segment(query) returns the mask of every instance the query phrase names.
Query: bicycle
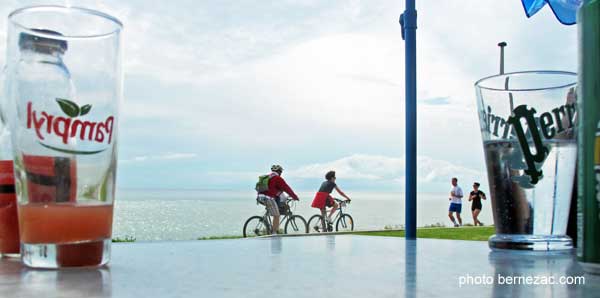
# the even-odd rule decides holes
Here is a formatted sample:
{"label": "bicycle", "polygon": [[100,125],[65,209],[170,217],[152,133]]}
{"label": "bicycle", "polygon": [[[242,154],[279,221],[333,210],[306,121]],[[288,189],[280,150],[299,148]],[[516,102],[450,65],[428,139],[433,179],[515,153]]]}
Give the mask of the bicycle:
{"label": "bicycle", "polygon": [[[290,206],[290,204],[295,204],[292,199],[286,199],[282,206],[280,206],[280,226],[284,227],[283,234],[303,234],[308,233],[308,225],[306,221],[302,216],[293,214],[292,209],[295,209],[295,205]],[[243,227],[243,237],[251,237],[268,235],[272,234],[272,226],[271,216],[269,216],[265,205],[265,214],[261,216],[253,216],[247,219]],[[262,204],[257,200],[257,204]]]}
{"label": "bicycle", "polygon": [[339,199],[334,198],[335,201],[338,202],[338,211],[335,216],[331,224],[325,220],[326,211],[324,214],[316,214],[312,216],[309,220],[308,225],[311,231],[322,232],[333,232],[333,222],[335,222],[335,231],[354,231],[354,221],[351,215],[343,212],[343,207],[347,207],[350,202],[350,200],[343,201]]}

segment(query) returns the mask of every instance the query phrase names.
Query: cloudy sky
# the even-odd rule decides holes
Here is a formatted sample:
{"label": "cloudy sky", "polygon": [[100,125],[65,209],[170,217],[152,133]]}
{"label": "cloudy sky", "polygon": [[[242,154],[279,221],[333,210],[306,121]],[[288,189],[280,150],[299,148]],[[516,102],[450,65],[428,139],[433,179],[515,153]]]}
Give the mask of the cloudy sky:
{"label": "cloudy sky", "polygon": [[[404,1],[318,1],[314,0],[242,1],[157,1],[129,0],[86,1],[70,0],[71,5],[98,9],[117,16],[124,22],[125,87],[120,136],[118,183],[123,188],[252,189],[257,175],[267,172],[272,163],[282,164],[291,185],[304,190],[315,189],[323,174],[330,169],[338,170],[338,182],[350,189],[403,191],[404,187],[404,47],[398,22]],[[418,1],[418,179],[419,191],[447,191],[450,177],[457,176],[466,187],[475,179],[487,184],[473,88],[475,80],[498,72],[498,41],[508,41],[506,67],[508,71],[543,69],[576,71],[576,27],[560,25],[547,7],[530,19],[526,18],[519,0],[440,0]],[[2,16],[19,7],[43,2],[0,0],[0,12]],[[5,22],[0,22],[0,39],[5,41]],[[0,63],[4,61],[4,44],[0,54]],[[66,1],[42,1],[64,5]]]}

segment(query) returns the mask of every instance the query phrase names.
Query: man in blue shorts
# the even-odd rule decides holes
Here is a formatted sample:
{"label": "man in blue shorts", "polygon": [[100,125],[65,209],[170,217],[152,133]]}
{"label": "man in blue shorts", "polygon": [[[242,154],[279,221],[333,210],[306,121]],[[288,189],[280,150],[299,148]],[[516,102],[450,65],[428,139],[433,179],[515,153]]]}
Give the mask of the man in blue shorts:
{"label": "man in blue shorts", "polygon": [[[453,223],[454,227],[458,227],[462,224],[462,220],[460,216],[462,204],[463,191],[457,184],[457,179],[455,176],[452,180],[452,186],[449,199],[451,201],[450,204],[448,216]],[[456,213],[456,217],[458,220],[458,224],[456,221],[452,213],[454,212]]]}

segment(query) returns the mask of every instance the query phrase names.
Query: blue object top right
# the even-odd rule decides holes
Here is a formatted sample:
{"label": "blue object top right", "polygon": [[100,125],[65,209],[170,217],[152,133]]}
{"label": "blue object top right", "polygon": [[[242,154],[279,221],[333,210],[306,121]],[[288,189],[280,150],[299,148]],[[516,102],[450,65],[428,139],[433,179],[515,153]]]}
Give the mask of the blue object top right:
{"label": "blue object top right", "polygon": [[581,0],[522,0],[523,7],[528,18],[532,16],[536,13],[547,4],[548,4],[556,17],[562,24],[567,25],[572,25],[576,23],[576,16],[577,10],[583,1]]}

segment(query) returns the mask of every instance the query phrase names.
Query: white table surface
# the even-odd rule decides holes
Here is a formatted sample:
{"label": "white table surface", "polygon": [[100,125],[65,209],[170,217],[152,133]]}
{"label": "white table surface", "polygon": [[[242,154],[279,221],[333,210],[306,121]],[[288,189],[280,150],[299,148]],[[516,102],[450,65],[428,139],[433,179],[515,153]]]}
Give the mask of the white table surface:
{"label": "white table surface", "polygon": [[[559,255],[537,254],[522,254],[491,252],[486,242],[424,239],[409,242],[402,238],[349,235],[326,235],[328,236],[195,241],[118,243],[112,245],[112,259],[108,266],[95,269],[38,270],[24,268],[18,259],[0,259],[0,297],[170,297],[409,297],[600,297],[600,277],[583,274],[572,253]],[[498,276],[531,276],[540,280],[544,276],[584,276],[586,285],[500,285]],[[461,277],[465,282],[468,277],[494,277],[493,284],[477,285],[460,285]]]}

